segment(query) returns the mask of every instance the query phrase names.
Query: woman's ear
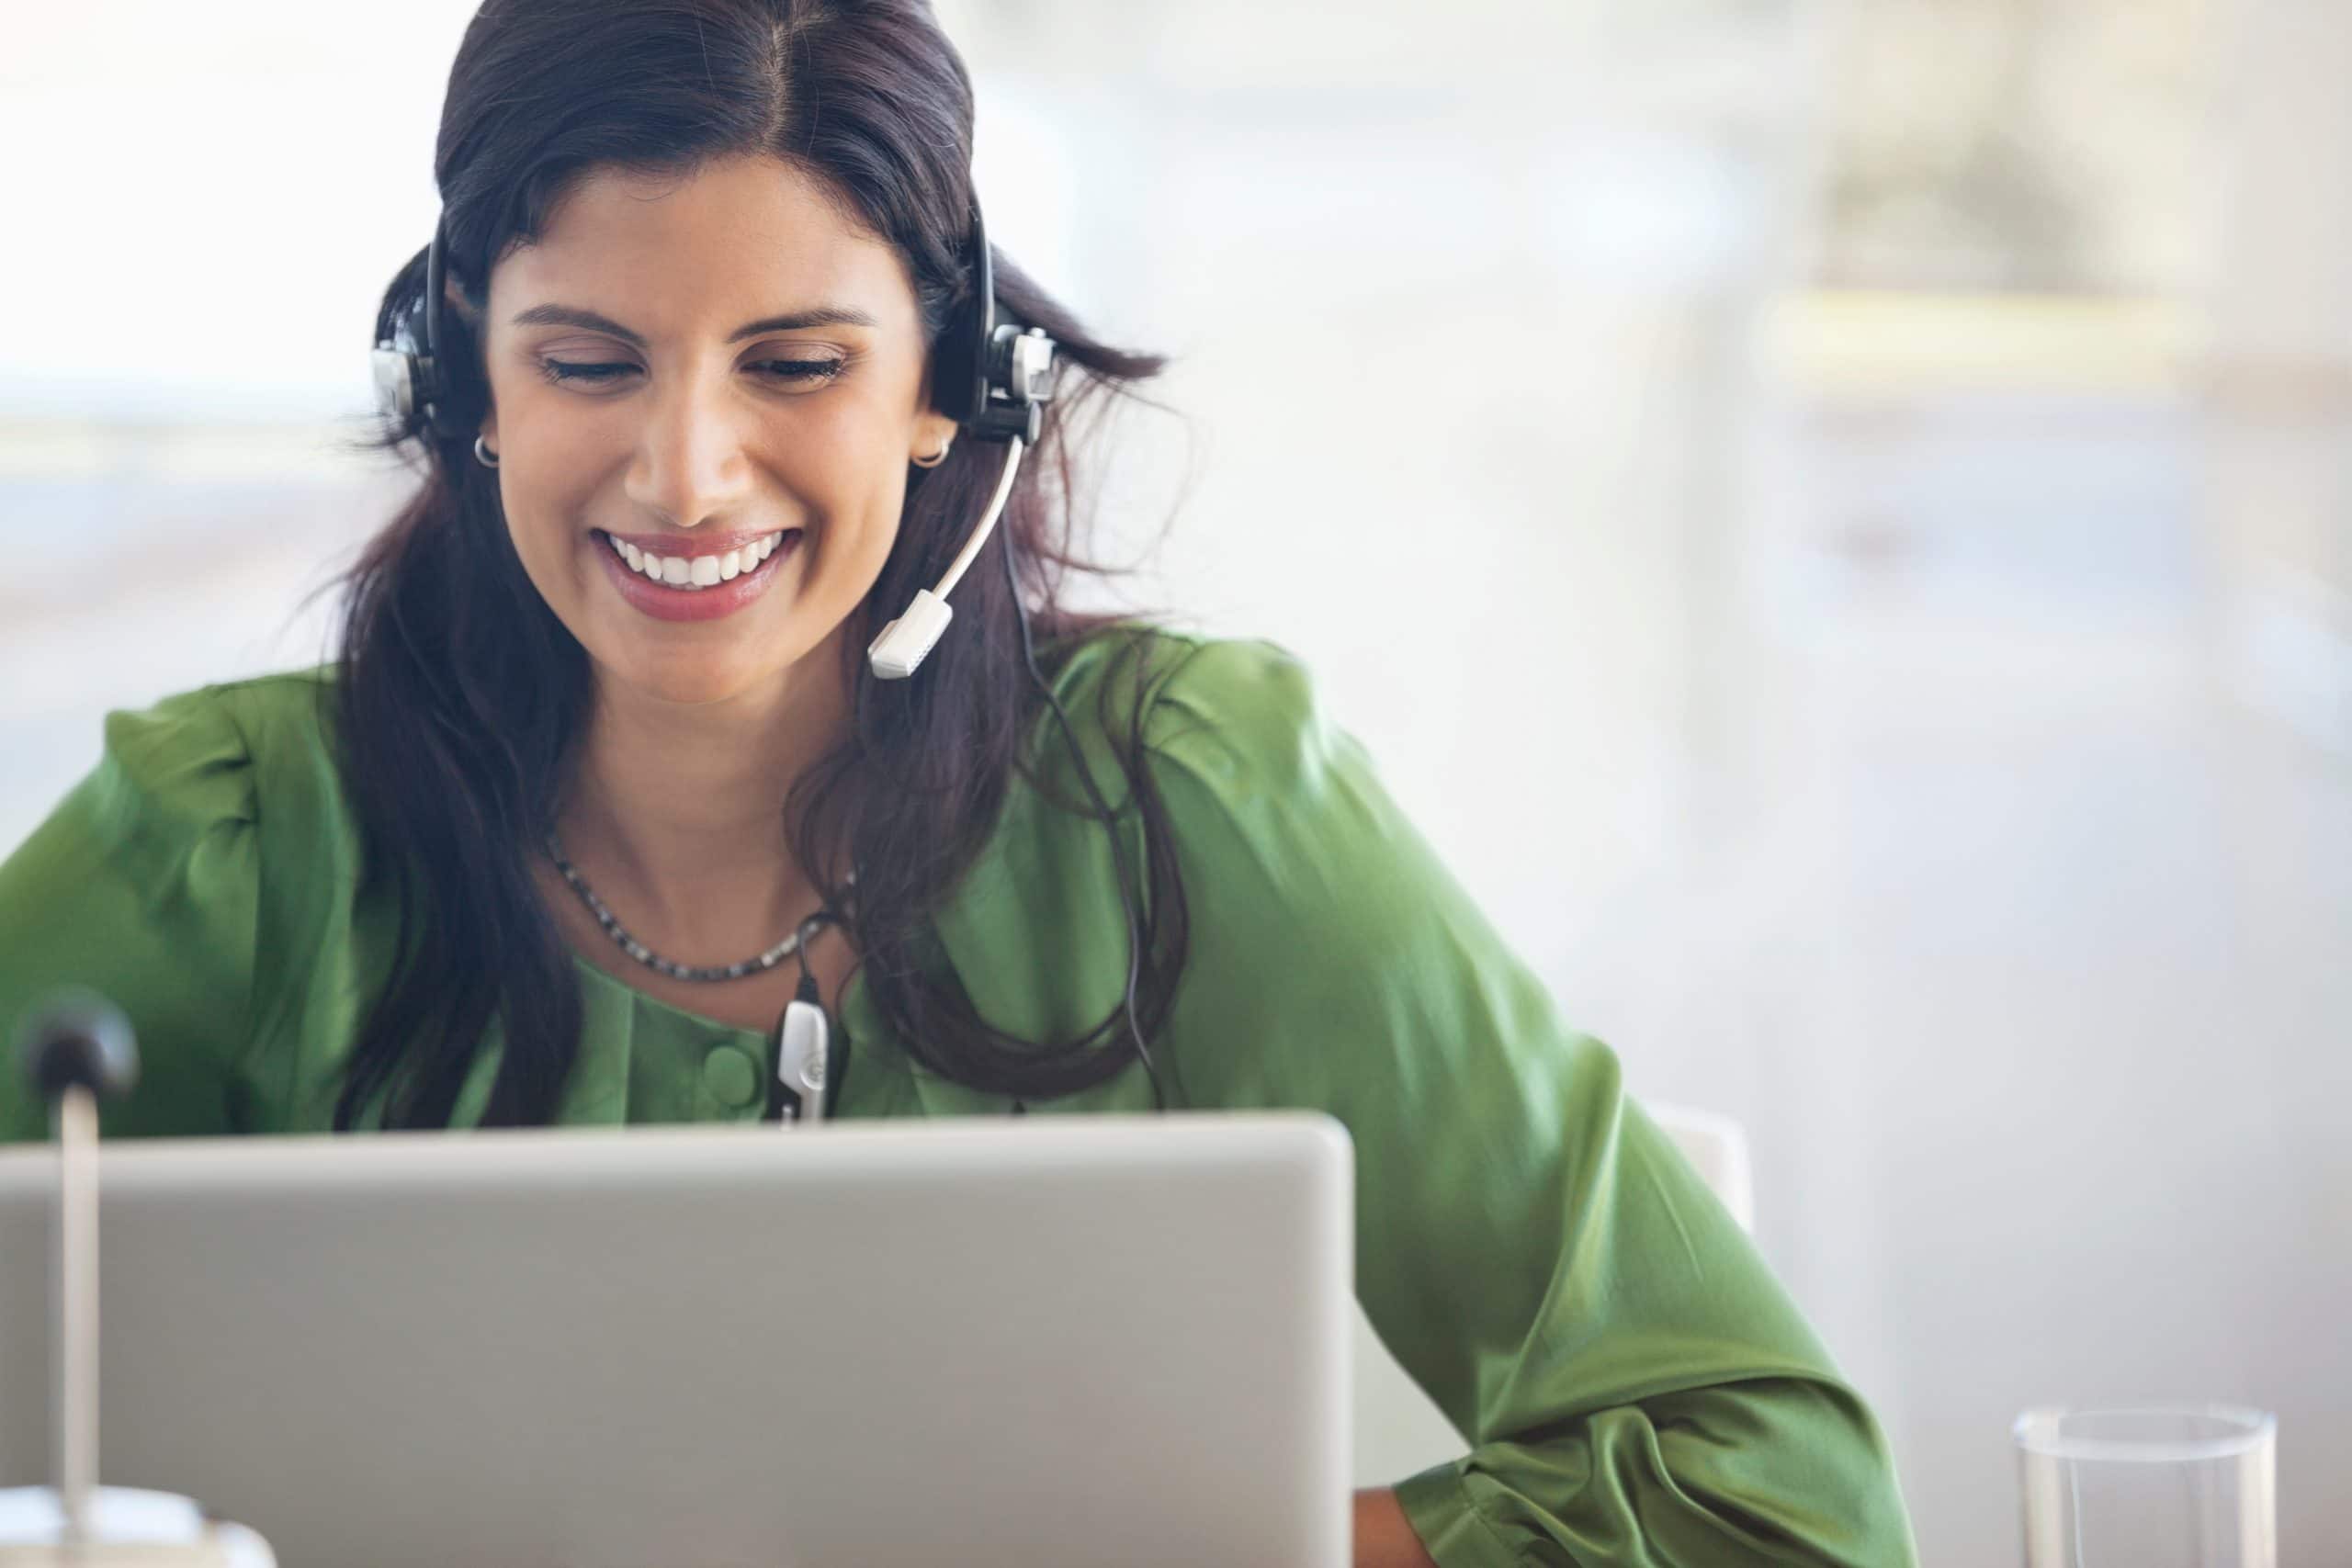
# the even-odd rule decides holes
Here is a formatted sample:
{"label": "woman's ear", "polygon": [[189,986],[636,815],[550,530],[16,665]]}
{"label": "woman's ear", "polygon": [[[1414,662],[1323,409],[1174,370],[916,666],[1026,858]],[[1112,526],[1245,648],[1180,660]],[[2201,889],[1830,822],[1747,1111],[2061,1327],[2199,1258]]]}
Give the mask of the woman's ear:
{"label": "woman's ear", "polygon": [[908,459],[924,467],[932,466],[944,457],[955,439],[959,427],[956,420],[933,410],[920,415],[915,422]]}

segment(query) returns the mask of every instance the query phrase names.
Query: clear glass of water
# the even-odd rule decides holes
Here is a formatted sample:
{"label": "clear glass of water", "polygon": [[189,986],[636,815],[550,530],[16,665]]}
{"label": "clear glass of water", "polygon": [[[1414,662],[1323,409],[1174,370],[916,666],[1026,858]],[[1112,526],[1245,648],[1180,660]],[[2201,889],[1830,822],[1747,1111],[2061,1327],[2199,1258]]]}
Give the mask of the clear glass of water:
{"label": "clear glass of water", "polygon": [[2076,1410],[2041,1409],[2026,1412],[2014,1426],[2022,1486],[2025,1568],[2276,1568],[2275,1417],[2262,1411],[2220,1404]]}

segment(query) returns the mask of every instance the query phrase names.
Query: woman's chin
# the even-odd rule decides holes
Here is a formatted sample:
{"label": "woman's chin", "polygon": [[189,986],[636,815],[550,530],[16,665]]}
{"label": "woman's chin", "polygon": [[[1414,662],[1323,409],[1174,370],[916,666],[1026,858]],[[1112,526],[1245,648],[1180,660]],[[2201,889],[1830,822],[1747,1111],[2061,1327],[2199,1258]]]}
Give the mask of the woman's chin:
{"label": "woman's chin", "polygon": [[635,649],[612,660],[597,660],[599,682],[616,685],[642,699],[673,705],[693,706],[722,703],[775,684],[785,672],[771,660],[732,656],[727,649],[707,647],[700,649]]}
{"label": "woman's chin", "polygon": [[793,680],[794,671],[830,643],[831,638],[819,638],[817,648],[804,648],[772,636],[761,640],[727,638],[657,639],[632,638],[616,646],[611,638],[593,657],[599,682],[616,685],[645,700],[683,706],[707,705],[773,692]]}

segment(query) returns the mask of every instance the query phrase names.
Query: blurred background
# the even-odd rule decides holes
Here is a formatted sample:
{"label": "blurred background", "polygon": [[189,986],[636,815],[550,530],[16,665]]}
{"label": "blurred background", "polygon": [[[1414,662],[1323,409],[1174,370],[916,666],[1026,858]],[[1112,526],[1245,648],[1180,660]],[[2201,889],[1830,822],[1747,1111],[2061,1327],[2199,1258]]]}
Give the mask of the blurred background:
{"label": "blurred background", "polygon": [[[2240,1400],[2280,1413],[2282,1562],[2304,1568],[2352,1561],[2352,5],[2306,0],[1359,0],[1341,14],[1301,0],[942,0],[980,86],[979,176],[995,239],[1102,330],[1175,355],[1167,414],[1129,419],[1103,496],[1114,554],[1141,558],[1125,602],[1297,650],[1417,820],[1576,1020],[1618,1047],[1636,1092],[1736,1114],[1755,1145],[1758,1241],[1891,1429],[1928,1562],[2017,1561],[2010,1417],[2029,1404],[2145,1398]],[[431,233],[437,100],[469,3],[411,0],[394,28],[292,0],[18,7],[0,73],[17,241],[0,254],[0,852],[96,760],[101,713],[210,680],[324,658],[332,598],[303,605],[413,482],[398,466],[345,454],[371,399],[366,350],[381,287]]]}

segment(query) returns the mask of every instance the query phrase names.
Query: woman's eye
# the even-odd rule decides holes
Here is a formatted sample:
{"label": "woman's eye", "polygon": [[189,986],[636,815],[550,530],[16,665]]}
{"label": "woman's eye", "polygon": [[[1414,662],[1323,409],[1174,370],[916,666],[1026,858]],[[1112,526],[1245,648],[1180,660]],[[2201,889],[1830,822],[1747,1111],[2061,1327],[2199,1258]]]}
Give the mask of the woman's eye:
{"label": "woman's eye", "polygon": [[[557,384],[576,381],[605,383],[638,369],[636,366],[624,362],[573,362],[544,358],[540,362],[545,378]],[[841,373],[845,362],[837,358],[802,360],[769,360],[758,362],[756,367],[770,378],[812,385],[827,382]]]}
{"label": "woman's eye", "polygon": [[771,360],[760,362],[761,368],[782,379],[819,383],[829,380],[839,374],[843,367],[843,360],[829,358],[813,360]]}
{"label": "woman's eye", "polygon": [[612,379],[615,376],[635,369],[634,366],[624,363],[584,363],[543,359],[540,363],[547,378],[557,383],[577,380],[601,382]]}

